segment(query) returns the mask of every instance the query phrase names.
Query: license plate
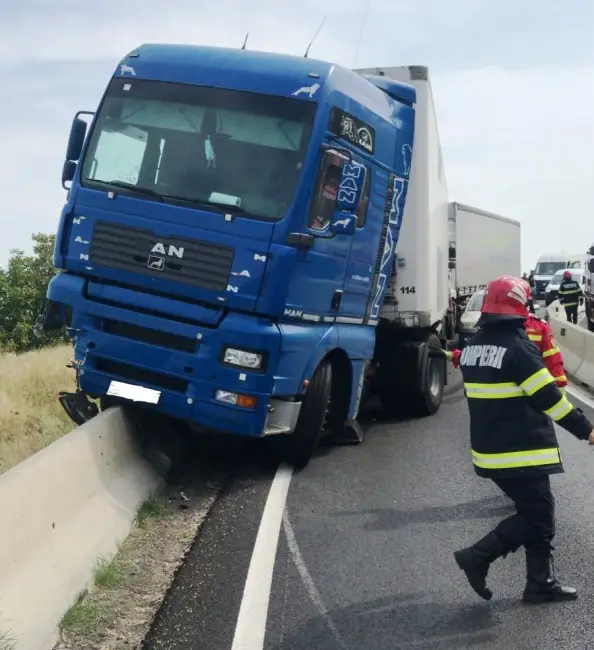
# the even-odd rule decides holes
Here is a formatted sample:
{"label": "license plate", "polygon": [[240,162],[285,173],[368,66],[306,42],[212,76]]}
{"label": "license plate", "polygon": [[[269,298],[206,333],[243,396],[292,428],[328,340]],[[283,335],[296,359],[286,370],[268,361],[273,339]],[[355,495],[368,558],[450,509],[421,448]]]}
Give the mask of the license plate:
{"label": "license plate", "polygon": [[135,402],[141,402],[153,404],[158,404],[160,398],[161,392],[156,390],[141,386],[117,381],[111,381],[106,395],[117,397]]}

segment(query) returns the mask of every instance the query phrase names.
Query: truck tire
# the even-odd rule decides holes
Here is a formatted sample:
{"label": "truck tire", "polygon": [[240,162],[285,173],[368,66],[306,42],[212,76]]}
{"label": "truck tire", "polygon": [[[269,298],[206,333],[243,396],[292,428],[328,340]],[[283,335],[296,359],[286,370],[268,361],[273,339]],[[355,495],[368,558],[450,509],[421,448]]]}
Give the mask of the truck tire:
{"label": "truck tire", "polygon": [[[401,382],[392,381],[389,373],[384,374],[380,383],[378,392],[383,411],[390,417],[398,417],[404,415],[412,415],[422,417],[435,414],[439,410],[443,397],[445,382],[446,365],[445,357],[440,354],[436,356],[429,353],[431,348],[441,349],[441,343],[437,335],[431,334],[427,340],[423,355],[423,362],[425,366],[422,370],[416,371],[417,362],[416,358],[409,370],[409,381],[407,386],[403,387]],[[416,372],[422,372],[422,385],[419,386],[421,379]]]}
{"label": "truck tire", "polygon": [[593,322],[587,318],[587,327],[589,332],[594,332],[594,322]]}
{"label": "truck tire", "polygon": [[[446,366],[445,357],[438,357],[427,353],[425,359],[426,364],[423,382],[420,390],[415,397],[415,409],[421,417],[435,414],[440,408],[443,397],[446,375]],[[427,350],[441,347],[439,338],[433,333],[427,341]]]}
{"label": "truck tire", "polygon": [[328,361],[323,361],[316,370],[305,393],[295,431],[288,438],[288,448],[286,452],[286,461],[296,469],[302,469],[307,465],[318,445],[324,425],[329,403],[332,384],[332,364]]}

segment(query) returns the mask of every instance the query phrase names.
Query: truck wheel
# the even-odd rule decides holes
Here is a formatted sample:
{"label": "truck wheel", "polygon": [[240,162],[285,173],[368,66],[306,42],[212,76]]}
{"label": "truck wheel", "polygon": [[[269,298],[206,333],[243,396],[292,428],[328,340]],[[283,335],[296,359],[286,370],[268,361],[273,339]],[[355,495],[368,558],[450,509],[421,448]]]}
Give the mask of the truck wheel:
{"label": "truck wheel", "polygon": [[594,323],[588,319],[587,320],[587,327],[590,332],[594,332]]}
{"label": "truck wheel", "polygon": [[[415,401],[416,410],[421,416],[432,415],[439,410],[443,397],[445,382],[445,376],[446,370],[445,359],[427,354],[425,359],[426,367],[425,377],[420,392],[417,393]],[[428,348],[433,347],[440,347],[440,342],[437,336],[433,334],[429,338],[427,342]]]}
{"label": "truck wheel", "polygon": [[445,318],[445,336],[446,340],[452,340],[456,333],[456,324],[457,316],[453,311],[449,311]]}
{"label": "truck wheel", "polygon": [[323,428],[329,404],[332,381],[332,367],[330,361],[324,361],[317,368],[306,391],[295,430],[289,437],[287,441],[288,445],[286,456],[287,461],[296,469],[302,469],[307,465],[318,445]]}

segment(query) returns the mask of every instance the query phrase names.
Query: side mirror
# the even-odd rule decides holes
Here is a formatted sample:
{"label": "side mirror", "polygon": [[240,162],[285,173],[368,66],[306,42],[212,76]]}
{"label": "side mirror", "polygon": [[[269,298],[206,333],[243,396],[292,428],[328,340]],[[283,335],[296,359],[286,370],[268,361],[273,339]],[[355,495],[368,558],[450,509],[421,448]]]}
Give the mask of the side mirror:
{"label": "side mirror", "polygon": [[332,233],[339,234],[353,235],[356,231],[357,217],[352,213],[336,211],[333,215],[330,226],[330,230]]}
{"label": "side mirror", "polygon": [[75,162],[79,160],[83,147],[87,129],[87,123],[78,117],[75,117],[73,120],[68,142],[66,156],[66,160],[69,161]]}
{"label": "side mirror", "polygon": [[70,182],[73,180],[76,170],[77,166],[76,162],[66,160],[64,163],[62,173],[62,187],[66,190],[70,189],[65,183]]}

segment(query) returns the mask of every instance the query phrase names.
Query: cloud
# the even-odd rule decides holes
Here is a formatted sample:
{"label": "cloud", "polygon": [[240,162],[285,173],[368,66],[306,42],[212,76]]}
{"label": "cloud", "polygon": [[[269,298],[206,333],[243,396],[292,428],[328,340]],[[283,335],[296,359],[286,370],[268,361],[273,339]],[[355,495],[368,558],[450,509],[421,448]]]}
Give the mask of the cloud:
{"label": "cloud", "polygon": [[434,85],[450,197],[522,221],[523,264],[533,266],[540,252],[572,251],[584,253],[594,239],[594,187],[592,180],[594,165],[594,117],[590,107],[594,105],[594,67],[588,69],[508,71],[496,68],[445,73],[436,77]]}
{"label": "cloud", "polygon": [[561,7],[549,0],[537,5],[527,0],[423,0],[372,0],[358,52],[357,45],[364,21],[366,0],[329,0],[322,4],[309,0],[262,0],[249,3],[227,0],[214,3],[176,2],[171,9],[156,0],[106,0],[101,5],[64,0],[47,3],[25,0],[4,7],[0,33],[0,87],[5,100],[0,105],[0,139],[4,151],[0,188],[3,199],[3,237],[0,246],[0,266],[6,261],[10,247],[29,248],[30,233],[54,230],[66,195],[60,185],[60,174],[71,120],[76,110],[95,108],[120,58],[142,42],[182,42],[239,47],[249,30],[249,48],[301,55],[326,13],[326,21],[310,55],[352,66],[356,56],[357,66],[423,64],[430,66],[451,200],[465,202],[522,220],[524,265],[531,265],[540,251],[581,248],[594,237],[589,228],[594,207],[591,176],[594,163],[594,51],[590,46],[594,6],[579,0],[569,0]]}

